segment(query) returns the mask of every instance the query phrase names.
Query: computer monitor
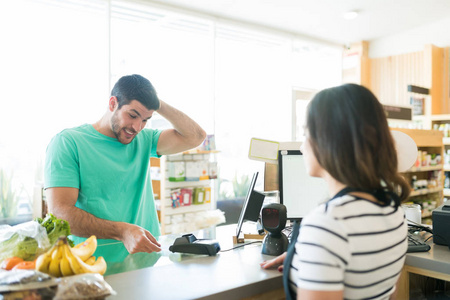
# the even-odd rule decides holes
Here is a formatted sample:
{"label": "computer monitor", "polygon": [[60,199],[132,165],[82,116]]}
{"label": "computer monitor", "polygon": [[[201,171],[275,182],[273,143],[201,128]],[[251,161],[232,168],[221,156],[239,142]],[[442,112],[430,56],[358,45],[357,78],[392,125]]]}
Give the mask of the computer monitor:
{"label": "computer monitor", "polygon": [[287,210],[287,216],[288,220],[300,220],[321,203],[327,200],[329,196],[325,181],[321,178],[311,177],[307,172],[303,155],[300,150],[280,150],[278,157],[278,174],[280,198],[280,203],[285,205]]}
{"label": "computer monitor", "polygon": [[259,172],[255,172],[252,177],[252,179],[245,199],[243,204],[237,226],[236,231],[236,236],[238,239],[242,228],[243,223],[245,220],[254,221],[256,222],[259,218],[265,195],[254,190],[255,185],[258,177]]}

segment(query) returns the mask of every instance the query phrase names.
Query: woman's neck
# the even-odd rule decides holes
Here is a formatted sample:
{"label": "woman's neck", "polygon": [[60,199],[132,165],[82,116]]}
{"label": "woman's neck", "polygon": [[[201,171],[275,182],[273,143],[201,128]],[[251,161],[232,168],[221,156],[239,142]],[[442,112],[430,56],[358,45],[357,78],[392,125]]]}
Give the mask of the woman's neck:
{"label": "woman's neck", "polygon": [[[348,186],[338,181],[332,177],[327,173],[326,174],[326,175],[322,177],[326,182],[327,183],[330,197],[332,197],[342,190],[343,189],[347,187]],[[350,192],[349,194],[369,200],[373,202],[380,203],[373,195],[368,193],[355,191],[356,192]]]}
{"label": "woman's neck", "polygon": [[344,188],[346,187],[346,185],[338,181],[327,173],[322,177],[324,179],[327,184],[330,197],[335,195]]}

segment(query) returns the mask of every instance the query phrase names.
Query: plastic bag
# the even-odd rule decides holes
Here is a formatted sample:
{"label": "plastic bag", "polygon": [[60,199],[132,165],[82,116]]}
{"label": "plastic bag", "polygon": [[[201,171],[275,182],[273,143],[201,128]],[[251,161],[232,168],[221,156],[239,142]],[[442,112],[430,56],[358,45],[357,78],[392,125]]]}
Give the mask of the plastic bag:
{"label": "plastic bag", "polygon": [[17,270],[5,271],[1,270],[0,273],[0,293],[7,292],[24,290],[41,288],[45,287],[56,286],[57,284],[56,280],[47,274],[34,270]]}
{"label": "plastic bag", "polygon": [[38,223],[34,221],[30,221],[14,226],[5,225],[0,227],[0,261],[13,256],[19,257],[25,260],[34,260],[37,255],[41,254],[48,250],[51,246],[47,235],[46,229]]}
{"label": "plastic bag", "polygon": [[117,294],[112,288],[104,279],[102,275],[94,273],[86,273],[83,274],[65,277],[61,278],[59,283],[57,293],[54,299],[56,300],[79,299],[102,299],[108,296]]}
{"label": "plastic bag", "polygon": [[51,300],[55,296],[57,287],[57,280],[48,275],[34,270],[20,270],[4,271],[0,270],[0,299],[5,300],[30,299]]}

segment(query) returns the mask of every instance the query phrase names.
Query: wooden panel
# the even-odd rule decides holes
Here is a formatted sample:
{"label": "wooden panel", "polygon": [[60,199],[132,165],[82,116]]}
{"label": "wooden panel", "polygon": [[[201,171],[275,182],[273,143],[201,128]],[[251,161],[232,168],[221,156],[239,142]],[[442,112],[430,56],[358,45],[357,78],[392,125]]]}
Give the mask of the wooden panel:
{"label": "wooden panel", "polygon": [[264,190],[267,191],[275,191],[279,190],[278,173],[278,164],[265,163],[264,178]]}
{"label": "wooden panel", "polygon": [[407,85],[414,85],[431,89],[431,111],[425,111],[426,114],[450,114],[450,80],[449,76],[450,70],[449,54],[450,48],[440,48],[433,45],[426,45],[423,51],[379,58],[370,59],[370,64],[365,65],[370,68],[370,82],[369,87],[372,91],[383,104],[406,106],[410,105],[410,98],[413,94],[407,91]]}
{"label": "wooden panel", "polygon": [[428,88],[426,77],[428,73],[424,71],[424,51],[380,58],[371,59],[370,66],[370,88],[380,101],[381,103],[386,104],[402,106],[409,106],[411,93],[407,92],[407,85],[415,85]]}
{"label": "wooden panel", "polygon": [[428,277],[430,277],[440,279],[446,281],[450,281],[450,274],[448,274],[437,272],[431,270],[427,270],[420,268],[409,266],[404,266],[407,272],[422,275]]}
{"label": "wooden panel", "polygon": [[342,83],[353,83],[360,84],[369,88],[370,88],[370,64],[371,62],[368,56],[368,52],[369,44],[366,40],[361,42],[355,43],[348,48],[343,51],[343,60]]}
{"label": "wooden panel", "polygon": [[450,58],[449,60],[450,52],[450,47],[448,47],[444,49],[443,54],[443,88],[442,101],[441,106],[442,104],[442,111],[438,114],[450,114]]}
{"label": "wooden panel", "polygon": [[409,274],[407,270],[406,271],[406,266],[404,266],[401,273],[399,280],[397,284],[396,297],[393,297],[393,299],[409,299]]}
{"label": "wooden panel", "polygon": [[429,79],[430,81],[429,86],[431,89],[431,95],[432,101],[431,114],[438,114],[449,113],[444,111],[443,96],[443,92],[444,64],[444,49],[437,47],[433,45],[427,45],[424,50],[425,54],[425,65],[427,68]]}
{"label": "wooden panel", "polygon": [[153,167],[160,167],[160,159],[155,157],[151,157],[150,160],[150,165]]}
{"label": "wooden panel", "polygon": [[[155,196],[155,199],[160,199],[161,195],[161,189],[160,180],[153,180],[152,178],[152,182],[153,192]],[[159,158],[151,157],[150,160],[150,166],[153,167],[160,167],[160,160]]]}

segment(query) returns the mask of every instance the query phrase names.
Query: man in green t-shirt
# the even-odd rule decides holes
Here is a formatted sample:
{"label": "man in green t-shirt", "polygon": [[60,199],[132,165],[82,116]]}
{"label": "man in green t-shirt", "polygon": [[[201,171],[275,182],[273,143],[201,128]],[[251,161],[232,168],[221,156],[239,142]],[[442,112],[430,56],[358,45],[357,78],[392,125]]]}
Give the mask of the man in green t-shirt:
{"label": "man in green t-shirt", "polygon": [[[155,238],[160,232],[151,183],[149,162],[151,157],[177,153],[193,148],[201,144],[206,135],[203,129],[194,121],[182,112],[158,99],[156,92],[149,80],[139,75],[129,75],[121,78],[113,87],[106,112],[98,122],[64,130],[56,135],[48,145],[45,166],[45,187],[49,211],[59,218],[67,220],[77,243],[94,234],[99,240],[99,245],[120,241],[129,253],[161,251],[160,245]],[[143,128],[155,112],[162,116],[172,124],[173,129],[159,130]]]}

